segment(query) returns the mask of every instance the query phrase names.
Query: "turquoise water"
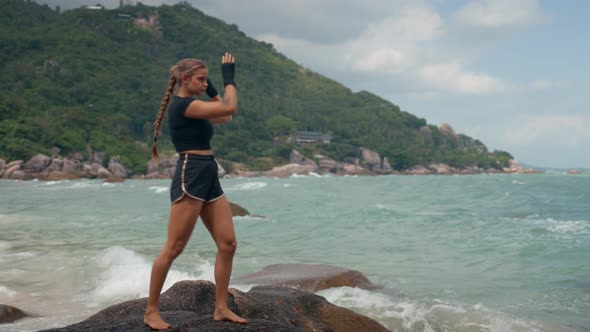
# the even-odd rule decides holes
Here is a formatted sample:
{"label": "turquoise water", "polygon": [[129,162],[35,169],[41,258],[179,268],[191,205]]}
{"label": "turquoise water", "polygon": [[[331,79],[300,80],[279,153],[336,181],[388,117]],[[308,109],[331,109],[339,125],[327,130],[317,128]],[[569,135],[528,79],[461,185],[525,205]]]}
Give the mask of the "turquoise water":
{"label": "turquoise water", "polygon": [[[274,263],[324,263],[358,270],[383,288],[373,291],[339,288],[318,292],[332,302],[369,316],[396,331],[590,331],[590,175],[543,174],[539,175],[321,177],[226,179],[221,181],[229,200],[244,206],[257,217],[235,217],[238,246],[233,275],[250,273]],[[0,326],[0,331],[30,331],[74,323],[110,304],[147,295],[150,265],[164,242],[169,209],[168,180],[132,180],[117,184],[106,184],[92,180],[55,182],[28,181],[0,181],[0,303],[9,304],[33,313],[36,317]],[[173,266],[165,288],[182,279],[213,279],[214,245],[204,227],[199,223],[186,250]],[[248,290],[252,285],[231,285],[242,290]]]}

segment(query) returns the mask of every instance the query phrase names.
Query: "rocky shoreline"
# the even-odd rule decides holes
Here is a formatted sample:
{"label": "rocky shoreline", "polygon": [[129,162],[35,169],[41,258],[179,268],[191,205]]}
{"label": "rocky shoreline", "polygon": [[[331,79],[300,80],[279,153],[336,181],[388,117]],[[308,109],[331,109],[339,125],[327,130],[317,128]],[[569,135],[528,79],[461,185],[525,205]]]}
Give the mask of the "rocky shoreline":
{"label": "rocky shoreline", "polygon": [[[89,146],[86,159],[81,153],[75,153],[66,157],[59,155],[59,149],[54,149],[51,157],[44,154],[36,154],[29,161],[17,160],[9,162],[0,159],[0,179],[29,180],[35,179],[52,181],[71,180],[84,178],[95,179],[102,179],[108,182],[119,182],[129,178],[136,179],[169,179],[175,173],[178,154],[168,157],[162,157],[158,160],[151,160],[146,163],[146,174],[134,174],[129,168],[125,167],[117,156],[111,157],[108,161],[104,160],[104,152],[94,152]],[[492,168],[484,169],[474,166],[458,169],[442,163],[434,163],[427,165],[417,165],[402,171],[394,170],[386,157],[382,158],[377,152],[360,147],[358,158],[348,158],[343,161],[337,161],[321,155],[315,155],[313,159],[307,158],[294,149],[291,153],[289,163],[264,171],[252,171],[238,169],[228,174],[219,164],[219,176],[228,178],[237,177],[288,177],[294,175],[333,175],[340,176],[344,175],[355,176],[396,174],[401,175],[454,175],[494,173],[519,174],[530,174],[543,173],[538,170],[523,167],[517,162],[511,159],[509,167],[500,170]]]}
{"label": "rocky shoreline", "polygon": [[[340,267],[314,264],[279,264],[269,266],[255,273],[236,278],[236,284],[256,285],[246,293],[234,288],[229,289],[229,306],[235,313],[249,320],[248,324],[238,324],[214,321],[212,316],[215,302],[215,287],[212,282],[201,280],[187,280],[178,282],[162,294],[159,305],[163,318],[173,325],[172,331],[256,331],[263,332],[290,331],[294,332],[331,331],[335,332],[356,331],[365,331],[384,332],[389,330],[375,320],[329,302],[323,297],[313,293],[319,290],[343,286],[370,289],[377,288],[361,272]],[[143,323],[143,316],[148,298],[141,298],[112,305],[78,323],[60,328],[47,330],[52,332],[103,331],[147,331],[151,330]],[[21,309],[5,306],[11,310],[4,312],[0,311],[0,323],[7,323],[26,318],[27,314],[14,314]]]}

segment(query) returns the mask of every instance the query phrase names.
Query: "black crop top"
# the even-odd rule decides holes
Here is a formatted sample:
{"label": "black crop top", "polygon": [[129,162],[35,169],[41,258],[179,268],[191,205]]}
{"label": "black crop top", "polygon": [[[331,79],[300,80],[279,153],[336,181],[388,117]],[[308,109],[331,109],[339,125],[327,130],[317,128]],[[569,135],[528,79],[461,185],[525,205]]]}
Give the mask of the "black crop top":
{"label": "black crop top", "polygon": [[173,96],[168,112],[168,119],[171,138],[177,152],[188,150],[211,150],[210,141],[213,136],[214,132],[213,126],[208,119],[194,119],[185,117],[184,114],[189,104],[196,99],[191,97],[183,97]]}

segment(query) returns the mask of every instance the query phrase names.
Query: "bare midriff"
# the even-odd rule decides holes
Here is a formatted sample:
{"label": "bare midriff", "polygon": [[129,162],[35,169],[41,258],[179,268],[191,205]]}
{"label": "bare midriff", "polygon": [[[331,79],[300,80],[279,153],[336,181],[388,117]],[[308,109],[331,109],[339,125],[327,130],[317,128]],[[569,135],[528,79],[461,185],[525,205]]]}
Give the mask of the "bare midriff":
{"label": "bare midriff", "polygon": [[213,155],[213,151],[211,150],[184,150],[186,151],[177,152],[180,154],[188,154],[205,155]]}

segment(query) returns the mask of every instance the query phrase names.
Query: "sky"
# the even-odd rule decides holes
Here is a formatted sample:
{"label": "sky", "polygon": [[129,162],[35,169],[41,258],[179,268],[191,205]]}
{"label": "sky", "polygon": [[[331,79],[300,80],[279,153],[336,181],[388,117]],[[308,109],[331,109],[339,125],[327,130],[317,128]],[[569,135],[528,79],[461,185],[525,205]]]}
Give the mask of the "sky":
{"label": "sky", "polygon": [[[436,125],[449,123],[455,130],[481,140],[489,149],[509,151],[519,162],[535,166],[563,168],[590,168],[590,43],[587,38],[590,30],[590,0],[370,0],[366,1],[338,0],[185,0],[193,6],[230,24],[235,24],[250,37],[273,44],[278,51],[305,67],[341,83],[354,91],[367,90]],[[62,10],[100,3],[108,8],[118,7],[120,0],[35,0],[39,3],[60,6]],[[142,0],[145,5],[175,4],[178,0]]]}

